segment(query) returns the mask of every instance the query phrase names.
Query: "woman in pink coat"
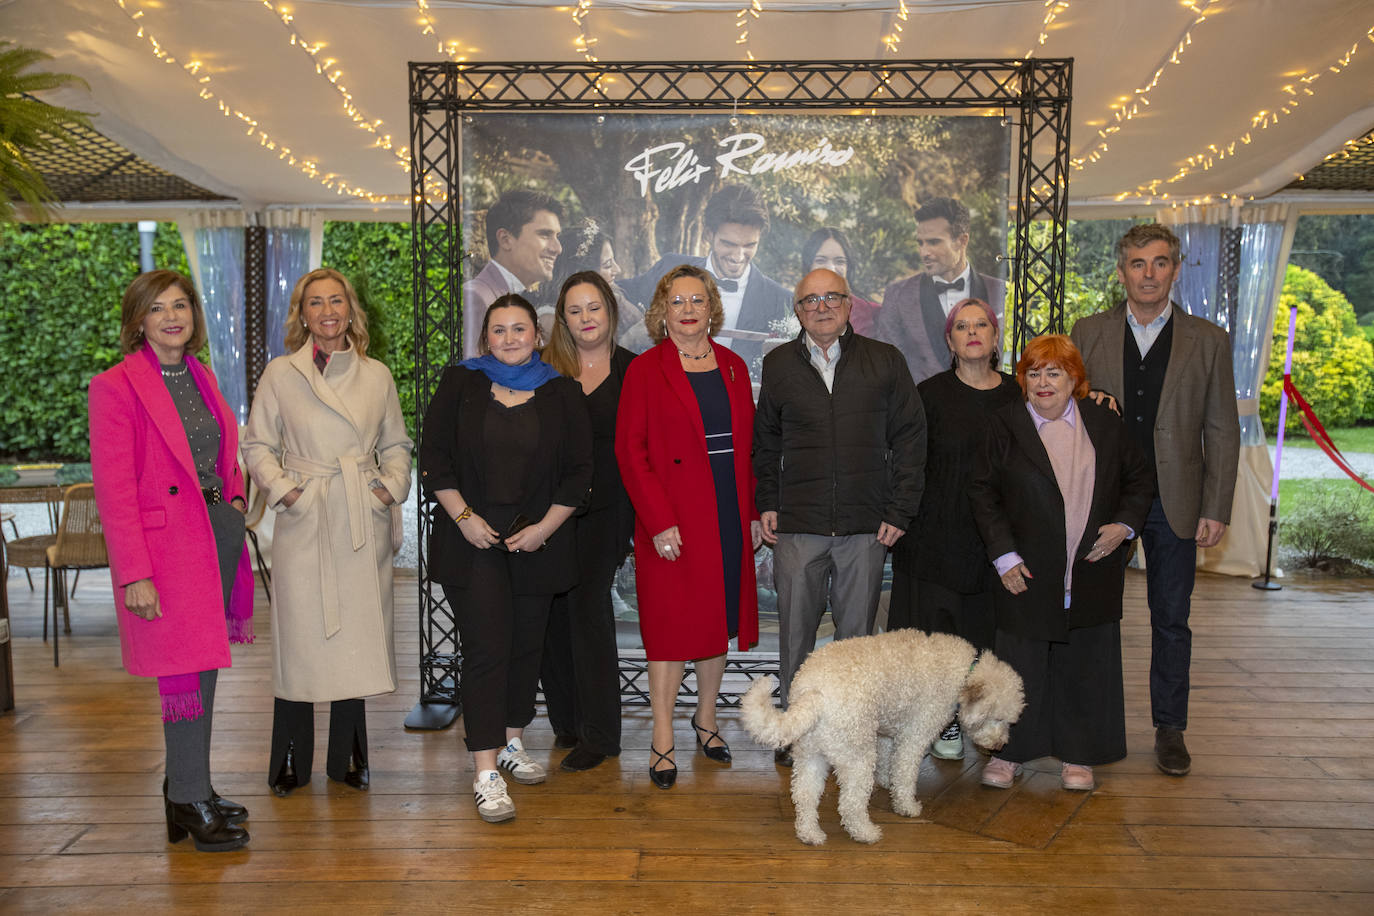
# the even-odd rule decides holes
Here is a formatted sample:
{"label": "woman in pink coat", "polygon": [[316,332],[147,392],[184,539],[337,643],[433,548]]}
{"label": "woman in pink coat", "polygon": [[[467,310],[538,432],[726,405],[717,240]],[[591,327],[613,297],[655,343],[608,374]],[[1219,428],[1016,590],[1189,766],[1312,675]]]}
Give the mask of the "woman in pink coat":
{"label": "woman in pink coat", "polygon": [[174,271],[160,270],[139,275],[124,294],[121,312],[121,363],[92,379],[89,392],[92,464],[96,498],[108,547],[124,666],[132,675],[158,677],[167,756],[164,801],[169,841],[177,842],[190,833],[198,850],[225,851],[247,844],[246,809],[214,792],[209,773],[211,723],[217,669],[231,665],[229,642],[252,642],[252,579],[244,542],[244,483],[237,462],[237,421],[210,372],[194,356],[206,337],[204,311],[190,281]]}

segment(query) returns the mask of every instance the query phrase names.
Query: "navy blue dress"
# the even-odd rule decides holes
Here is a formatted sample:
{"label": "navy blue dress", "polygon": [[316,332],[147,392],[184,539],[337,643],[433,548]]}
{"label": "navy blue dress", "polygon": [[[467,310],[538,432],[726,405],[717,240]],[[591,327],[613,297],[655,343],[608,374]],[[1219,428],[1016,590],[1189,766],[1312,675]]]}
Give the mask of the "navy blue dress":
{"label": "navy blue dress", "polygon": [[718,371],[686,373],[698,402],[705,431],[706,446],[713,477],[724,573],[727,631],[732,639],[738,635],[741,579],[740,559],[743,551],[743,537],[739,522],[738,496],[735,479],[733,438],[729,397],[724,381]]}

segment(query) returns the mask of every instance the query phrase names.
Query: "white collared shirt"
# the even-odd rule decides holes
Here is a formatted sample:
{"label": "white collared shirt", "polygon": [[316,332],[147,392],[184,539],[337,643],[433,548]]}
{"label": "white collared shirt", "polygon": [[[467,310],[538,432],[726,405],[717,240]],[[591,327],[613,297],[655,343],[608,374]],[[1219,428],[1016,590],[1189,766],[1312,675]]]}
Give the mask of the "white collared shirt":
{"label": "white collared shirt", "polygon": [[[752,269],[752,264],[748,264],[744,273],[737,281],[738,287],[734,292],[728,292],[722,289],[720,293],[724,314],[722,328],[737,328],[742,308],[744,293],[748,283]],[[714,256],[708,256],[706,264],[707,271],[717,280],[722,279],[714,264]],[[733,346],[735,338],[727,337],[716,341],[725,346]]]}
{"label": "white collared shirt", "polygon": [[1170,302],[1157,317],[1145,325],[1140,324],[1128,304],[1126,318],[1128,326],[1135,338],[1140,355],[1145,357],[1157,339],[1171,316],[1173,306]]}
{"label": "white collared shirt", "polygon": [[[962,290],[947,290],[937,294],[946,319],[957,303],[971,297],[971,264],[967,262],[964,271],[951,282],[957,282],[962,278],[964,282]],[[942,283],[946,281],[939,277],[933,277],[932,279]]]}
{"label": "white collared shirt", "polygon": [[824,352],[818,343],[814,341],[808,333],[804,333],[804,337],[810,356],[810,363],[818,372],[828,391],[833,392],[833,387],[835,371],[841,351],[838,337]]}

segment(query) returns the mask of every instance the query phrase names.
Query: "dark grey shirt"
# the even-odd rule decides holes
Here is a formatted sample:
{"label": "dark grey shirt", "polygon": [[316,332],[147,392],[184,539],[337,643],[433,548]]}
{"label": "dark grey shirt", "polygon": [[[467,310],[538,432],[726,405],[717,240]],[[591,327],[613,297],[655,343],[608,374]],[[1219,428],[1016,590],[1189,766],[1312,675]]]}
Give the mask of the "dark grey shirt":
{"label": "dark grey shirt", "polygon": [[205,403],[185,362],[173,366],[162,366],[162,375],[183,424],[201,486],[205,488],[222,488],[223,481],[216,471],[216,466],[221,437],[219,425]]}

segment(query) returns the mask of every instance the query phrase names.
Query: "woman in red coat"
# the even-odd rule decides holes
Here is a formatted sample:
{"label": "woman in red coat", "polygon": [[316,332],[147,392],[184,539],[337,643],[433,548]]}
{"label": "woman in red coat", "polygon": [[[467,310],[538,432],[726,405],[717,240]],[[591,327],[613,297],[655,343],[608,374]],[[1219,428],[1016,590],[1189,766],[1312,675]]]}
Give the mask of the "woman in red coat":
{"label": "woman in red coat", "polygon": [[757,596],[752,555],[762,540],[755,504],[751,454],[754,407],[748,369],[740,357],[710,340],[724,322],[724,311],[714,279],[701,268],[684,264],[668,272],[658,284],[644,323],[657,346],[633,360],[624,380],[616,425],[616,453],[622,477],[637,514],[634,541],[640,626],[648,663],[653,726],[650,777],[659,788],[671,788],[676,777],[672,715],[687,659],[694,661],[699,697],[713,700],[699,705],[691,720],[699,747],[709,759],[730,762],[729,746],[718,734],[715,706],[731,637],[746,651],[758,638]]}

